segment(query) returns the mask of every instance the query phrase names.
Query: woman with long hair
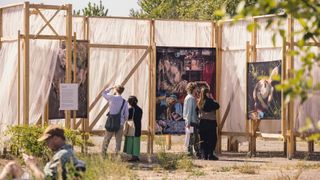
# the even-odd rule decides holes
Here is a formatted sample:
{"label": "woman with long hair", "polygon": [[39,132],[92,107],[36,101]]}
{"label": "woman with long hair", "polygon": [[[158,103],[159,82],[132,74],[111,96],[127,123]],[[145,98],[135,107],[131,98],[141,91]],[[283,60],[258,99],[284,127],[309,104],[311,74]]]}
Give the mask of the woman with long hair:
{"label": "woman with long hair", "polygon": [[217,134],[216,130],[217,126],[216,117],[216,110],[219,109],[220,105],[213,99],[210,93],[210,91],[208,87],[203,87],[201,90],[199,99],[197,104],[197,108],[198,114],[200,121],[199,129],[200,139],[200,147],[201,157],[202,159],[211,160],[219,160],[217,159],[219,158],[214,155],[214,151],[216,146],[217,138]]}
{"label": "woman with long hair", "polygon": [[140,147],[141,127],[141,121],[143,112],[141,108],[137,105],[138,101],[137,97],[133,96],[131,96],[128,98],[128,102],[130,106],[129,111],[129,120],[133,120],[134,124],[134,136],[125,136],[124,152],[132,155],[132,157],[129,161],[133,162],[138,161],[139,161],[140,151]]}

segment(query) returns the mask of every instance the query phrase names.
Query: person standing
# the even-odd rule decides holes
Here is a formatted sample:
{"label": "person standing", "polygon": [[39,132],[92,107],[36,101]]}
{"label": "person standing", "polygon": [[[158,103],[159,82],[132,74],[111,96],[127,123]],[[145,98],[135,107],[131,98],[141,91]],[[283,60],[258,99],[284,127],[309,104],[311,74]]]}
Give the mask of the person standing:
{"label": "person standing", "polygon": [[219,160],[217,159],[219,158],[214,155],[214,151],[216,146],[217,140],[217,134],[216,130],[217,126],[216,117],[216,110],[219,109],[220,105],[211,97],[210,91],[208,87],[205,87],[201,89],[200,97],[197,106],[198,115],[200,120],[199,130],[200,138],[200,146],[201,158],[207,160]]}
{"label": "person standing", "polygon": [[141,121],[143,113],[142,109],[137,105],[138,101],[138,100],[135,96],[131,96],[128,98],[128,102],[130,106],[129,111],[129,120],[133,120],[134,124],[134,127],[135,131],[134,136],[125,136],[124,152],[132,155],[132,157],[129,161],[133,162],[138,161],[139,161],[140,151],[140,147],[141,127]]}
{"label": "person standing", "polygon": [[[102,95],[109,103],[109,113],[112,114],[116,114],[120,112],[121,116],[120,117],[120,129],[115,132],[109,132],[107,129],[106,131],[102,146],[102,155],[105,156],[108,148],[108,146],[113,135],[115,135],[116,140],[116,144],[115,151],[117,153],[120,151],[122,138],[123,126],[124,122],[128,119],[129,112],[128,111],[128,103],[123,99],[121,95],[124,91],[124,87],[120,85],[106,89],[102,94]],[[111,94],[111,90],[115,89],[115,94]]]}
{"label": "person standing", "polygon": [[[186,90],[188,94],[187,95],[184,100],[183,115],[183,117],[186,123],[186,139],[186,143],[188,151],[188,155],[192,156],[193,154],[193,147],[194,149],[198,158],[200,157],[199,146],[199,141],[198,128],[199,122],[198,117],[196,111],[196,97],[195,99],[196,93],[196,84],[190,81],[187,85]],[[189,135],[190,133],[190,137],[188,142],[187,138]]]}

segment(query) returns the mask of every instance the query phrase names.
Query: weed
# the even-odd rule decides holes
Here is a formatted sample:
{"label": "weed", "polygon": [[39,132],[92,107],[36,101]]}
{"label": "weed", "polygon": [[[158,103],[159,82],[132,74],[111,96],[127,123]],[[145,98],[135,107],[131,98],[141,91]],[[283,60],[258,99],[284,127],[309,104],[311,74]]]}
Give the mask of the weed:
{"label": "weed", "polygon": [[259,166],[253,166],[246,163],[245,164],[241,166],[237,166],[237,170],[241,173],[246,174],[257,174],[256,170],[259,169]]}
{"label": "weed", "polygon": [[230,167],[221,167],[221,168],[216,171],[219,172],[228,172],[232,170],[232,168]]}
{"label": "weed", "polygon": [[191,172],[191,175],[194,176],[202,176],[206,175],[205,172],[201,171],[200,169],[196,168],[197,169],[193,169]]}

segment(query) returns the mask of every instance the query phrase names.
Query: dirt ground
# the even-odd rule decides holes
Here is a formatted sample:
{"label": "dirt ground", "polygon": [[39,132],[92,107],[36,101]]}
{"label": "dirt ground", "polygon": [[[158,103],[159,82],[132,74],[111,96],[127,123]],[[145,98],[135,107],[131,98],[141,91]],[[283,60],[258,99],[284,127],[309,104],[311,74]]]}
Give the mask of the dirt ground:
{"label": "dirt ground", "polygon": [[[128,165],[135,175],[135,178],[140,179],[162,179],[235,179],[276,179],[320,179],[320,145],[315,143],[315,153],[309,154],[307,152],[308,143],[301,141],[297,142],[297,157],[289,161],[283,154],[283,142],[279,140],[272,140],[257,139],[257,153],[255,157],[249,157],[247,152],[248,146],[247,142],[241,143],[239,146],[239,152],[236,153],[226,152],[227,139],[223,137],[222,145],[223,153],[219,157],[219,161],[194,160],[194,167],[188,171],[182,169],[172,170],[165,170],[159,167],[159,164],[155,163],[156,153],[161,151],[161,146],[163,148],[164,138],[156,137],[155,141],[154,150],[155,154],[151,157],[146,154],[147,145],[146,141],[146,137],[142,137],[141,148],[142,153],[140,163],[128,163]],[[172,149],[165,152],[174,154],[184,152],[183,144],[184,140],[184,136],[172,136]],[[100,152],[102,141],[102,137],[92,137],[91,140],[96,146],[87,148],[89,153],[96,153]],[[113,152],[115,146],[113,138],[109,146],[109,152]],[[7,161],[0,159],[0,170]]]}
{"label": "dirt ground", "polygon": [[[249,157],[247,152],[248,148],[248,142],[240,143],[238,153],[225,152],[227,145],[227,139],[223,137],[222,144],[223,153],[219,157],[219,161],[194,160],[195,168],[188,172],[184,170],[175,170],[171,171],[160,169],[156,163],[150,163],[150,157],[148,158],[146,154],[146,137],[142,138],[141,148],[142,154],[140,163],[129,164],[136,174],[138,179],[247,179],[316,179],[320,179],[320,145],[315,143],[315,153],[309,154],[307,152],[308,144],[304,141],[297,141],[297,149],[296,158],[289,160],[283,155],[283,142],[279,140],[272,140],[257,139],[257,153],[255,157]],[[171,150],[165,150],[169,153],[179,153],[184,152],[183,144],[184,140],[184,136],[172,136],[172,146]],[[159,152],[162,146],[164,138],[155,138],[154,153]],[[102,142],[102,138],[93,138],[97,146],[89,148],[89,152],[99,151]],[[114,146],[114,141],[112,141],[109,147],[111,153]],[[155,158],[156,154],[152,157]]]}

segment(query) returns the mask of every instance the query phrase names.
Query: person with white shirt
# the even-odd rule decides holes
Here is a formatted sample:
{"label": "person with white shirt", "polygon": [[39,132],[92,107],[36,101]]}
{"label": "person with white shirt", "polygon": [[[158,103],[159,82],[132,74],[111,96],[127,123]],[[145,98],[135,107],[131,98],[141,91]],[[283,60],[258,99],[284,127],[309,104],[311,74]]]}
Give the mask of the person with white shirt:
{"label": "person with white shirt", "polygon": [[[120,151],[122,139],[123,129],[124,122],[128,119],[129,112],[128,109],[128,105],[127,101],[123,99],[121,95],[124,91],[124,87],[120,85],[109,88],[107,88],[102,94],[102,95],[109,103],[109,113],[112,114],[117,114],[120,110],[122,106],[120,124],[120,128],[118,131],[114,132],[110,132],[106,130],[106,131],[102,146],[102,155],[105,156],[108,148],[108,146],[113,135],[115,135],[116,140],[116,144],[115,151],[117,153]],[[110,91],[114,89],[116,93],[112,94]]]}

